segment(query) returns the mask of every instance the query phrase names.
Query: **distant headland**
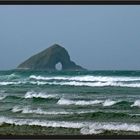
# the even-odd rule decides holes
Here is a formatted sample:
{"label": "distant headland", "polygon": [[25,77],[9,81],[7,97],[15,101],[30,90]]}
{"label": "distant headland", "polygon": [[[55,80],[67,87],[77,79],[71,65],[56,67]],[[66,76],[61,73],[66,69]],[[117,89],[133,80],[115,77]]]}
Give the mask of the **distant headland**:
{"label": "distant headland", "polygon": [[21,69],[38,70],[54,70],[52,71],[56,70],[56,64],[61,63],[62,67],[62,70],[74,71],[79,70],[85,70],[87,69],[83,68],[75,63],[76,62],[71,61],[70,57],[67,50],[63,47],[57,44],[55,44],[53,45],[41,52],[37,54],[32,56],[28,59],[22,63],[17,67],[17,69]]}

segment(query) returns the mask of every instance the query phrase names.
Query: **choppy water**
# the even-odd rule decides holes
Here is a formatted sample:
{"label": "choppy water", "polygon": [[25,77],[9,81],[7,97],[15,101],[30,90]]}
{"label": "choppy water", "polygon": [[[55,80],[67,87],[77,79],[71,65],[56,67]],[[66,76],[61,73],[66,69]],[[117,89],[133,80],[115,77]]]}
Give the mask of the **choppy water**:
{"label": "choppy water", "polygon": [[[3,130],[8,131],[4,124],[6,123],[12,129],[14,123],[14,127],[31,126],[33,131],[36,132],[42,127],[45,128],[59,128],[59,130],[63,129],[63,133],[62,131],[61,134],[70,134],[71,131],[65,131],[65,129],[79,129],[73,134],[79,134],[83,135],[90,134],[102,134],[106,131],[113,132],[111,131],[117,132],[121,131],[125,134],[140,134],[140,71],[101,71],[69,72],[59,71],[55,72],[37,71],[18,71],[12,70],[10,71],[0,71],[0,134]],[[55,134],[52,130],[49,134],[51,135]],[[22,133],[26,135],[26,132]]]}

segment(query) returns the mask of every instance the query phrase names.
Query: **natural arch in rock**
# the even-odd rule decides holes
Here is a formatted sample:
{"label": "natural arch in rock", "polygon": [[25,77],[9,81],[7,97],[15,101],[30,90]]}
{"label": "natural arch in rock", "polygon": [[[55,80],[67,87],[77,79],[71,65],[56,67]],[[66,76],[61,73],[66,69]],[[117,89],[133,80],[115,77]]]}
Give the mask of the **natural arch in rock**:
{"label": "natural arch in rock", "polygon": [[61,62],[59,62],[55,65],[55,69],[59,71],[62,70],[62,66]]}
{"label": "natural arch in rock", "polygon": [[18,66],[18,69],[24,69],[41,70],[56,70],[56,69],[55,65],[60,62],[62,65],[62,70],[85,70],[85,69],[78,65],[77,65],[72,61],[71,60],[69,55],[66,49],[57,44],[55,44],[50,47],[39,53],[31,57],[22,63]]}

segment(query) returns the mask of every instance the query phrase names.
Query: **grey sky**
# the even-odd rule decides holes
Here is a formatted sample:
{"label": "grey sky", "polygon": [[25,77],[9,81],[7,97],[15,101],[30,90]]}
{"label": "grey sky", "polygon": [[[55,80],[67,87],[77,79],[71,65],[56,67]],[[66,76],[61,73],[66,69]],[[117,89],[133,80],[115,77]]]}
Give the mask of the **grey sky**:
{"label": "grey sky", "polygon": [[28,6],[20,5],[14,6],[10,5],[5,6],[1,5],[0,8],[0,69],[12,69],[25,60],[34,54],[39,52],[55,43],[59,44],[66,48],[70,55],[72,60],[78,64],[88,69],[94,70],[101,69],[101,70],[120,69],[120,70],[125,69],[131,70],[132,69],[140,69],[140,5],[131,5],[127,6],[119,5],[86,5],[80,6],[69,5],[65,6],[57,5],[50,5],[34,6],[36,5]]}

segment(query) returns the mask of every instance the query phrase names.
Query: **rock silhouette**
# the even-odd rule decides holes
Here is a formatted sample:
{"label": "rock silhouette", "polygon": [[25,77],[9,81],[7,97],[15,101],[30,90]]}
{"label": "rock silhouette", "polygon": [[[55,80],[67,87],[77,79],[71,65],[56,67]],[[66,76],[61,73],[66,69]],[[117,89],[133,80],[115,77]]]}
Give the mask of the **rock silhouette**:
{"label": "rock silhouette", "polygon": [[24,69],[39,70],[56,70],[56,64],[61,63],[62,65],[62,70],[86,70],[80,66],[75,64],[74,62],[70,60],[70,57],[66,49],[57,44],[55,44],[50,47],[39,53],[31,57],[22,63],[16,68],[20,69]]}

